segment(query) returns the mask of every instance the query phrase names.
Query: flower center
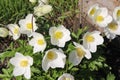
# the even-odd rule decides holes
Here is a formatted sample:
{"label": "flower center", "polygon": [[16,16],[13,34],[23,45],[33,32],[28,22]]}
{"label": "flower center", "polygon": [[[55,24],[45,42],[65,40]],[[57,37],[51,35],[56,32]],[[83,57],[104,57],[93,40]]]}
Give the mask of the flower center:
{"label": "flower center", "polygon": [[120,10],[118,10],[117,13],[117,17],[120,17]]}
{"label": "flower center", "polygon": [[95,19],[95,21],[99,23],[103,21],[104,20],[103,16],[97,16]]}
{"label": "flower center", "polygon": [[28,66],[28,60],[22,60],[20,63],[21,68],[22,67],[24,67]]}
{"label": "flower center", "polygon": [[90,12],[90,14],[91,16],[95,14],[96,10],[96,8],[93,8]]}
{"label": "flower center", "polygon": [[55,60],[53,59],[57,58],[57,54],[55,52],[51,51],[49,51],[47,55],[47,58],[50,60]]}
{"label": "flower center", "polygon": [[63,80],[71,80],[71,78],[66,78]]}
{"label": "flower center", "polygon": [[113,23],[111,23],[108,25],[109,29],[110,29],[114,31],[117,30],[118,27],[117,24]]}
{"label": "flower center", "polygon": [[57,39],[61,39],[63,36],[63,32],[59,31],[57,31],[56,33],[55,31],[54,37]]}
{"label": "flower center", "polygon": [[38,45],[43,45],[45,43],[43,39],[39,39],[37,42]]}
{"label": "flower center", "polygon": [[85,54],[85,52],[80,48],[76,48],[77,54],[79,57],[83,57]]}
{"label": "flower center", "polygon": [[18,34],[19,31],[18,28],[15,28],[13,31],[14,34]]}
{"label": "flower center", "polygon": [[27,29],[30,29],[31,31],[32,27],[32,23],[27,23],[26,27],[27,25]]}
{"label": "flower center", "polygon": [[86,42],[94,42],[94,37],[91,35],[87,35],[85,38]]}

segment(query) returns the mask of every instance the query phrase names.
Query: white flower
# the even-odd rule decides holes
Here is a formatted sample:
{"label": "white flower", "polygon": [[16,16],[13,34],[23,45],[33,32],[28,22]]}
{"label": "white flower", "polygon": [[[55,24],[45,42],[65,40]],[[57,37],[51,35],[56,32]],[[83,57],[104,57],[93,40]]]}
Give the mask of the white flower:
{"label": "white flower", "polygon": [[50,1],[46,0],[39,0],[38,2],[40,6],[43,5],[49,4],[47,3]]}
{"label": "white flower", "polygon": [[99,6],[100,5],[96,4],[92,6],[91,6],[89,10],[88,11],[88,16],[91,18],[93,18],[99,8]]}
{"label": "white flower", "polygon": [[120,6],[119,6],[115,8],[113,12],[113,17],[115,21],[118,21],[116,22],[120,24]]}
{"label": "white flower", "polygon": [[115,38],[116,36],[116,34],[112,33],[106,28],[105,27],[104,32],[105,36],[109,39],[110,39],[110,40]]}
{"label": "white flower", "polygon": [[102,36],[101,36],[99,31],[95,31],[91,32],[88,32],[84,34],[83,39],[83,45],[84,47],[92,52],[96,52],[97,48],[97,45],[99,45],[103,44],[104,40]]}
{"label": "white flower", "polygon": [[19,22],[20,28],[21,33],[26,34],[27,34],[28,37],[30,37],[32,33],[32,32],[36,31],[38,27],[36,25],[35,21],[36,21],[33,15],[34,14],[28,14],[25,19],[21,19]]}
{"label": "white flower", "polygon": [[52,11],[52,6],[50,5],[42,5],[40,6],[41,5],[34,7],[34,14],[39,17],[44,15]]}
{"label": "white flower", "polygon": [[60,68],[64,68],[64,67],[66,60],[66,56],[61,49],[58,50],[54,48],[55,49],[51,49],[47,51],[46,50],[45,56],[43,58],[42,63],[42,67],[44,71],[46,71],[51,67],[52,68],[56,68],[56,67]]}
{"label": "white flower", "polygon": [[3,38],[8,36],[9,32],[6,28],[0,27],[0,37],[4,37]]}
{"label": "white flower", "polygon": [[65,73],[59,77],[58,80],[74,80],[74,78],[71,74],[67,73]]}
{"label": "white flower", "polygon": [[117,36],[115,35],[120,35],[120,24],[119,24],[115,22],[110,22],[112,23],[109,23],[107,27],[105,29],[105,35],[106,35],[108,39],[113,39]]}
{"label": "white flower", "polygon": [[75,48],[76,49],[72,51],[69,55],[69,61],[74,65],[78,65],[85,56],[88,60],[89,59],[91,58],[91,54],[90,51],[86,49],[81,45],[75,42],[74,41]]}
{"label": "white flower", "polygon": [[23,54],[16,52],[15,57],[11,58],[10,61],[11,64],[14,65],[15,69],[14,67],[13,75],[16,76],[25,75],[23,76],[27,79],[30,79],[31,75],[31,72],[30,67],[33,63],[33,58],[29,56],[24,56]]}
{"label": "white flower", "polygon": [[46,46],[46,42],[43,35],[39,33],[34,32],[32,35],[33,37],[29,42],[30,45],[33,46],[34,46],[33,53],[39,52],[42,51],[43,52],[45,50]]}
{"label": "white flower", "polygon": [[70,40],[71,39],[70,35],[70,31],[67,29],[62,25],[61,25],[57,27],[51,27],[49,30],[49,34],[51,37],[51,43],[54,45],[56,45],[60,47],[64,47],[66,42]]}
{"label": "white flower", "polygon": [[94,22],[100,27],[105,27],[112,21],[112,17],[108,14],[108,12],[107,8],[99,8],[96,13],[94,17]]}
{"label": "white flower", "polygon": [[29,0],[29,2],[34,3],[36,3],[36,0]]}
{"label": "white flower", "polygon": [[21,36],[19,35],[21,35],[19,26],[16,24],[8,24],[7,26],[10,31],[9,30],[9,35],[13,36],[13,39],[16,40]]}

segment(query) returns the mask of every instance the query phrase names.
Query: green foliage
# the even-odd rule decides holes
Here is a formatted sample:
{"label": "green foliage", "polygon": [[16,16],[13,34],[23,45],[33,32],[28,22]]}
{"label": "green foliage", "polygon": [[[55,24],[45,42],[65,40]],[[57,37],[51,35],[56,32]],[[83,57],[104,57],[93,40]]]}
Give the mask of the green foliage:
{"label": "green foliage", "polygon": [[107,76],[106,80],[115,80],[115,75],[111,73],[110,72]]}
{"label": "green foliage", "polygon": [[4,24],[5,25],[9,23],[14,23],[18,22],[18,20],[22,18],[27,14],[33,11],[33,6],[34,8],[35,4],[32,4],[28,1],[30,0],[0,0],[0,20],[1,24]]}

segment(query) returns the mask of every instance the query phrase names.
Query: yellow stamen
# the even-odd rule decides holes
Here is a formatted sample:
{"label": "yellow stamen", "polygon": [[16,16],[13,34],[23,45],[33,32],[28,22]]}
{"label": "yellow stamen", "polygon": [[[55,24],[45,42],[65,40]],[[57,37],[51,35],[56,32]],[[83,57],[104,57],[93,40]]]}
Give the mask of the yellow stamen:
{"label": "yellow stamen", "polygon": [[26,25],[28,30],[29,28],[31,31],[32,27],[32,23],[27,23]]}
{"label": "yellow stamen", "polygon": [[96,8],[93,8],[90,12],[90,14],[91,16],[95,14],[96,10]]}
{"label": "yellow stamen", "polygon": [[56,33],[55,31],[54,37],[57,39],[61,39],[63,36],[63,32],[59,31],[57,31]]}
{"label": "yellow stamen", "polygon": [[28,60],[21,60],[20,65],[21,67],[25,67],[28,66]]}
{"label": "yellow stamen", "polygon": [[85,54],[85,52],[80,48],[76,48],[77,54],[79,57],[83,57]]}
{"label": "yellow stamen", "polygon": [[117,24],[113,23],[111,23],[108,25],[109,29],[110,29],[114,31],[117,30],[118,27]]}
{"label": "yellow stamen", "polygon": [[51,51],[49,51],[47,55],[47,58],[50,60],[54,60],[57,56],[57,54],[55,52]]}
{"label": "yellow stamen", "polygon": [[103,21],[104,20],[103,16],[97,16],[95,19],[95,21],[99,23]]}
{"label": "yellow stamen", "polygon": [[117,13],[117,17],[120,17],[120,10],[118,10]]}
{"label": "yellow stamen", "polygon": [[18,34],[19,31],[18,28],[14,28],[13,32],[14,34]]}
{"label": "yellow stamen", "polygon": [[43,39],[39,39],[37,42],[38,45],[43,45],[45,43]]}
{"label": "yellow stamen", "polygon": [[94,37],[91,35],[86,35],[85,39],[87,43],[88,42],[91,43],[89,42],[94,42]]}

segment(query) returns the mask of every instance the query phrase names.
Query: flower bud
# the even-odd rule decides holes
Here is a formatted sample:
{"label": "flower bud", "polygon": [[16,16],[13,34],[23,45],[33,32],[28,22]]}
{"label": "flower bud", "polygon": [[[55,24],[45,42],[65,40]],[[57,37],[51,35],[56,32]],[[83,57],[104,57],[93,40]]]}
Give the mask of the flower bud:
{"label": "flower bud", "polygon": [[44,15],[50,12],[51,10],[52,12],[52,6],[50,5],[44,5],[40,6],[34,7],[34,14],[39,17]]}
{"label": "flower bud", "polygon": [[8,36],[9,32],[6,28],[0,27],[0,37],[4,37],[3,38]]}
{"label": "flower bud", "polygon": [[29,0],[29,2],[34,3],[36,3],[36,0]]}

